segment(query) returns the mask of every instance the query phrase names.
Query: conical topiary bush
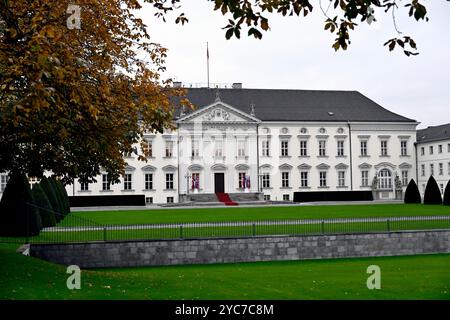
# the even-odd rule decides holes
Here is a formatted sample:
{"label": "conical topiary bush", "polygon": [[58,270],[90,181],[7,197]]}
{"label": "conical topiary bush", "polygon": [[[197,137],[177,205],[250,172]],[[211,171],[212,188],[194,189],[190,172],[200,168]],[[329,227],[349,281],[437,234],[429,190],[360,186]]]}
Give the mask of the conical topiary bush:
{"label": "conical topiary bush", "polygon": [[3,236],[18,237],[33,236],[38,235],[42,227],[41,220],[37,210],[33,205],[34,202],[28,180],[24,174],[18,173],[11,173],[10,177],[3,194],[0,204],[0,235]]}
{"label": "conical topiary bush", "polygon": [[444,194],[444,198],[443,203],[445,205],[450,206],[450,181],[449,181],[446,186]]}
{"label": "conical topiary bush", "polygon": [[56,222],[58,222],[62,220],[64,216],[63,210],[61,209],[59,201],[55,190],[52,183],[51,183],[47,177],[43,177],[40,182],[40,184],[46,195],[48,199],[49,200],[55,214]]}
{"label": "conical topiary bush", "polygon": [[43,228],[44,227],[52,227],[56,225],[56,220],[54,212],[50,202],[42,187],[40,183],[33,186],[32,192],[34,203],[37,207],[38,212],[41,218]]}
{"label": "conical topiary bush", "polygon": [[442,204],[442,200],[441,193],[440,189],[436,181],[433,176],[430,176],[430,177],[427,183],[424,196],[424,204]]}
{"label": "conical topiary bush", "polygon": [[405,192],[404,203],[407,204],[414,204],[421,203],[421,197],[420,192],[416,183],[414,179],[411,179],[407,187]]}

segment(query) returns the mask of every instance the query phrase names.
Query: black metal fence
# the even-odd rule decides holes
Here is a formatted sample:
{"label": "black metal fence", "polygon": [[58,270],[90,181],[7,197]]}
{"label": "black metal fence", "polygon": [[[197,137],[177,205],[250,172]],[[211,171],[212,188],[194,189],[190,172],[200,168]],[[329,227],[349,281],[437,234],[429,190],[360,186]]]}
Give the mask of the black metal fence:
{"label": "black metal fence", "polygon": [[237,222],[201,222],[195,223],[131,225],[106,225],[72,214],[62,217],[56,227],[43,228],[38,236],[30,237],[0,237],[0,242],[25,243],[56,243],[102,241],[121,241],[144,240],[173,239],[184,239],[207,238],[272,236],[279,235],[329,235],[347,233],[385,233],[410,230],[425,230],[450,229],[450,216],[427,216],[405,217],[375,218],[314,219],[296,220],[257,221]]}

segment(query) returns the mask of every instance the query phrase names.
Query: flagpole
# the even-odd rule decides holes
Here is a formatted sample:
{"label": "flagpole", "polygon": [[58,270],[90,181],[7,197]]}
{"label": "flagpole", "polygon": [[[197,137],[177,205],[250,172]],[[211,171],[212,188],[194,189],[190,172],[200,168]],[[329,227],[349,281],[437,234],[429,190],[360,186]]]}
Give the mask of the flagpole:
{"label": "flagpole", "polygon": [[208,89],[210,87],[209,72],[209,50],[208,41],[207,44],[207,85]]}

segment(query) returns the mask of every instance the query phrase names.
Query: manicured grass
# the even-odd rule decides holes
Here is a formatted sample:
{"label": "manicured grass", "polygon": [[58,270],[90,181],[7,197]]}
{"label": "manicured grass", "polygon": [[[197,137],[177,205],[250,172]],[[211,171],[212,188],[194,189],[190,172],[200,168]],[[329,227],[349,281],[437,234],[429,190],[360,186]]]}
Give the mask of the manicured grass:
{"label": "manicured grass", "polygon": [[[40,235],[31,239],[32,243],[61,242],[71,242],[117,240],[158,239],[181,238],[232,237],[260,235],[284,235],[327,234],[381,232],[407,230],[446,229],[450,229],[450,218],[446,216],[440,220],[418,221],[389,221],[389,226],[387,221],[332,223],[322,224],[319,222],[304,224],[285,224],[267,225],[225,226],[223,222],[219,226],[203,227],[205,226],[185,227],[172,226],[164,228],[146,228],[143,225],[139,228],[117,230],[113,230],[67,231],[49,232],[51,231],[42,231]],[[20,242],[24,242],[23,238]]]}
{"label": "manicured grass", "polygon": [[[392,257],[302,261],[179,266],[81,271],[81,290],[67,290],[66,285],[67,276],[65,267],[21,255],[14,252],[16,246],[12,245],[0,244],[0,299],[450,299],[450,254]],[[368,290],[366,286],[367,274],[367,266],[376,264],[381,267],[381,290]]]}
{"label": "manicured grass", "polygon": [[[75,212],[76,216],[94,221],[101,224],[118,225],[172,223],[205,222],[255,221],[262,220],[266,221],[275,220],[304,219],[354,218],[359,217],[385,217],[410,216],[450,215],[450,206],[435,205],[397,204],[370,204],[366,205],[330,205],[274,206],[219,208],[185,209],[173,209],[130,211],[113,211]],[[69,222],[72,226],[72,221],[64,220],[61,225]]]}

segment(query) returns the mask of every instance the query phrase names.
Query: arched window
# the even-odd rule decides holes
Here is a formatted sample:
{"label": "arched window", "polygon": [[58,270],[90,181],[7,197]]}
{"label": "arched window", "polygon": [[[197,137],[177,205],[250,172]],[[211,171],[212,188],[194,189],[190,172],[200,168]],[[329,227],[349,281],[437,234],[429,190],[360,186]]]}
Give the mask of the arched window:
{"label": "arched window", "polygon": [[392,189],[392,176],[391,172],[387,169],[383,169],[378,172],[379,183],[379,189]]}

